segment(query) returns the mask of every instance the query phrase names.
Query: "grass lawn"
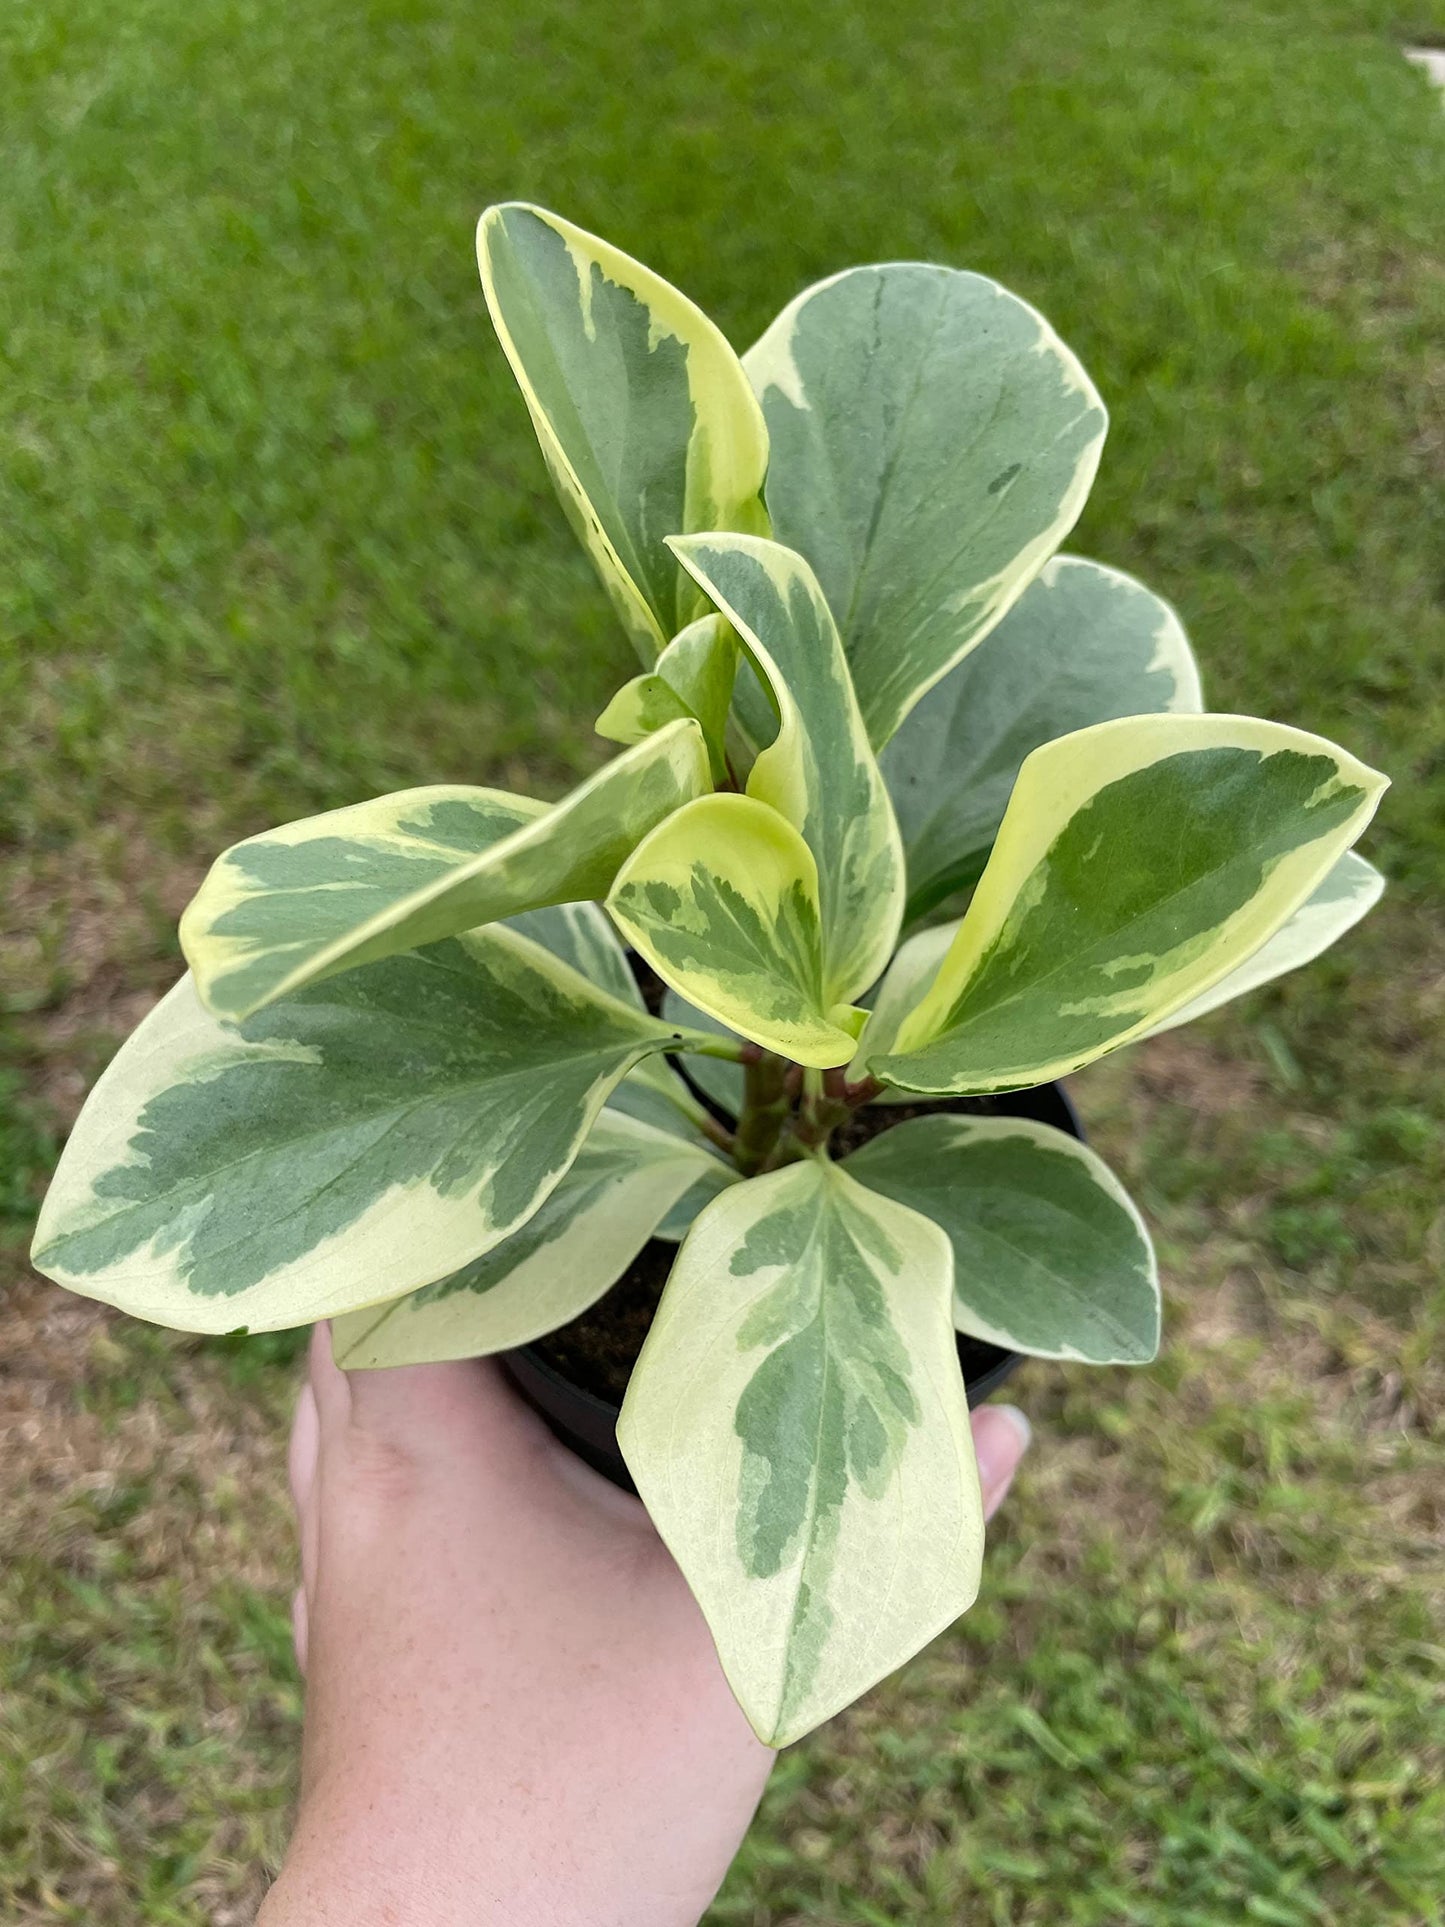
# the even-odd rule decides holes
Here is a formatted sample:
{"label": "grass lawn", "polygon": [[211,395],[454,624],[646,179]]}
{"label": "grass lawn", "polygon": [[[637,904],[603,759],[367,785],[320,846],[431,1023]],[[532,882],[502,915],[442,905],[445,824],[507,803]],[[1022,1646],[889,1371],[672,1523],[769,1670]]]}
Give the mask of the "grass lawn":
{"label": "grass lawn", "polygon": [[490,198],[533,196],[635,250],[699,298],[743,346],[802,283],[853,261],[918,255],[991,271],[1042,306],[1088,365],[1115,414],[1100,483],[1072,546],[1135,570],[1182,608],[1213,703],[1323,729],[1396,779],[1366,848],[1396,881],[1375,918],[1301,978],[1077,1079],[1084,1113],[1159,1230],[1170,1286],[1164,1357],[1139,1374],[1033,1366],[1017,1382],[1040,1436],[972,1615],[861,1706],[788,1754],[710,1927],[1237,1927],[1424,1927],[1445,1913],[1445,112],[1399,45],[1445,23],[1369,0],[1131,0],[756,4],[448,6],[437,0],[69,1],[0,12],[0,1288],[0,1921],[186,1927],[248,1923],[286,1833],[299,1706],[286,1625],[292,1555],[282,1489],[283,1430],[296,1376],[291,1341],[202,1342],[133,1325],[27,1278],[25,1229],[58,1139],[108,1052],[178,969],[173,920],[221,843],[272,822],[421,780],[558,788],[601,754],[589,722],[629,665],[628,649],[565,530],[483,309],[470,250],[474,215]]}

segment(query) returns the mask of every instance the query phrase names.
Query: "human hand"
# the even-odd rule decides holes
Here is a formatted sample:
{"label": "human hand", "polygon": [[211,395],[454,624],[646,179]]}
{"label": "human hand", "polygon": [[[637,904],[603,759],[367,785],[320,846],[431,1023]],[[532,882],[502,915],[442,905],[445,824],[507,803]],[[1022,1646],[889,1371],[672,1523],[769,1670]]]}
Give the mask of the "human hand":
{"label": "human hand", "polygon": [[[295,1602],[296,1647],[307,1681],[300,1814],[282,1874],[262,1909],[258,1927],[421,1927],[693,1927],[716,1892],[760,1798],[774,1755],[755,1739],[729,1693],[699,1609],[641,1507],[561,1448],[488,1360],[347,1374],[333,1364],[326,1328],[318,1328],[291,1441],[291,1479],[301,1532],[303,1583]],[[973,1431],[988,1512],[1000,1502],[1026,1443],[1026,1427],[1007,1407],[976,1412]]]}

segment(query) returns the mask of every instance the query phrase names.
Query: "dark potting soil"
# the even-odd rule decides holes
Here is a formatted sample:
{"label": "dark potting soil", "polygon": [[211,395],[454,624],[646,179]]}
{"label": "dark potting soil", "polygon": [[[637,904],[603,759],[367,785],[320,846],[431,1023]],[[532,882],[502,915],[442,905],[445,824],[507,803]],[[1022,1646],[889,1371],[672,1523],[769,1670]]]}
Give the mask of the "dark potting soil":
{"label": "dark potting soil", "polygon": [[910,1119],[936,1114],[982,1116],[1006,1115],[1005,1109],[995,1098],[970,1096],[935,1100],[928,1102],[868,1105],[855,1112],[834,1132],[829,1145],[830,1154],[841,1161],[887,1130]]}
{"label": "dark potting soil", "polygon": [[[678,1251],[678,1245],[654,1238],[646,1244],[626,1273],[597,1303],[577,1319],[534,1341],[529,1349],[569,1381],[616,1406],[620,1404]],[[908,1119],[932,1113],[998,1115],[1002,1107],[989,1098],[958,1098],[929,1103],[865,1106],[834,1134],[831,1149],[840,1160],[874,1137]],[[960,1359],[965,1378],[976,1378],[998,1361],[997,1349],[960,1337]]]}
{"label": "dark potting soil", "polygon": [[676,1244],[651,1238],[620,1280],[594,1305],[576,1319],[534,1341],[529,1349],[572,1383],[619,1407],[679,1248]]}

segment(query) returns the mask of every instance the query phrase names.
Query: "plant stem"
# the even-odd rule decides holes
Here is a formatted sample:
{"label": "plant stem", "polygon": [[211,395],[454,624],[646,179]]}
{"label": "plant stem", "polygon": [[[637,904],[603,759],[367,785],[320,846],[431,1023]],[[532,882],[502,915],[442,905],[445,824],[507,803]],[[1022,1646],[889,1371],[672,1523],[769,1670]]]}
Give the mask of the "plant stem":
{"label": "plant stem", "polygon": [[775,1147],[764,1168],[771,1170],[802,1156],[822,1153],[833,1130],[850,1115],[850,1107],[835,1090],[841,1093],[843,1087],[839,1074],[804,1068],[802,1072],[802,1096],[798,1109],[791,1115],[789,1132]]}
{"label": "plant stem", "polygon": [[734,1156],[736,1141],[735,1135],[704,1110],[695,1121],[698,1129],[713,1143],[728,1156]]}
{"label": "plant stem", "polygon": [[733,1157],[741,1173],[749,1177],[762,1170],[775,1149],[793,1108],[788,1085],[789,1065],[785,1059],[771,1052],[754,1050],[744,1053],[744,1098],[733,1146]]}
{"label": "plant stem", "polygon": [[867,1076],[855,1084],[844,1083],[841,1093],[841,1100],[849,1110],[858,1109],[876,1100],[887,1087],[879,1080],[871,1076]]}
{"label": "plant stem", "polygon": [[676,1049],[684,1053],[703,1055],[743,1064],[748,1063],[750,1047],[736,1039],[699,1031],[678,1031],[676,1035]]}
{"label": "plant stem", "polygon": [[711,1117],[695,1120],[710,1140],[731,1157],[745,1177],[771,1171],[807,1155],[823,1151],[833,1131],[857,1109],[873,1101],[886,1087],[872,1076],[850,1085],[842,1068],[821,1071],[801,1066],[758,1046],[702,1031],[678,1032],[678,1049],[741,1064],[744,1070],[744,1096],[736,1130],[733,1134]]}

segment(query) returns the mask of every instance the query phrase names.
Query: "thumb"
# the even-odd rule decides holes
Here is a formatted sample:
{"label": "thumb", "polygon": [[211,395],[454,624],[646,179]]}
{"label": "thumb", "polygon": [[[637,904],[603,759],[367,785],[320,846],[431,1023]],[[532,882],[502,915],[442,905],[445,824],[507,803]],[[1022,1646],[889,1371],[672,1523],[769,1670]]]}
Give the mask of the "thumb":
{"label": "thumb", "polygon": [[1018,1408],[1008,1405],[987,1405],[972,1414],[972,1430],[986,1518],[991,1517],[1002,1502],[1029,1442],[1031,1431],[1028,1420]]}

